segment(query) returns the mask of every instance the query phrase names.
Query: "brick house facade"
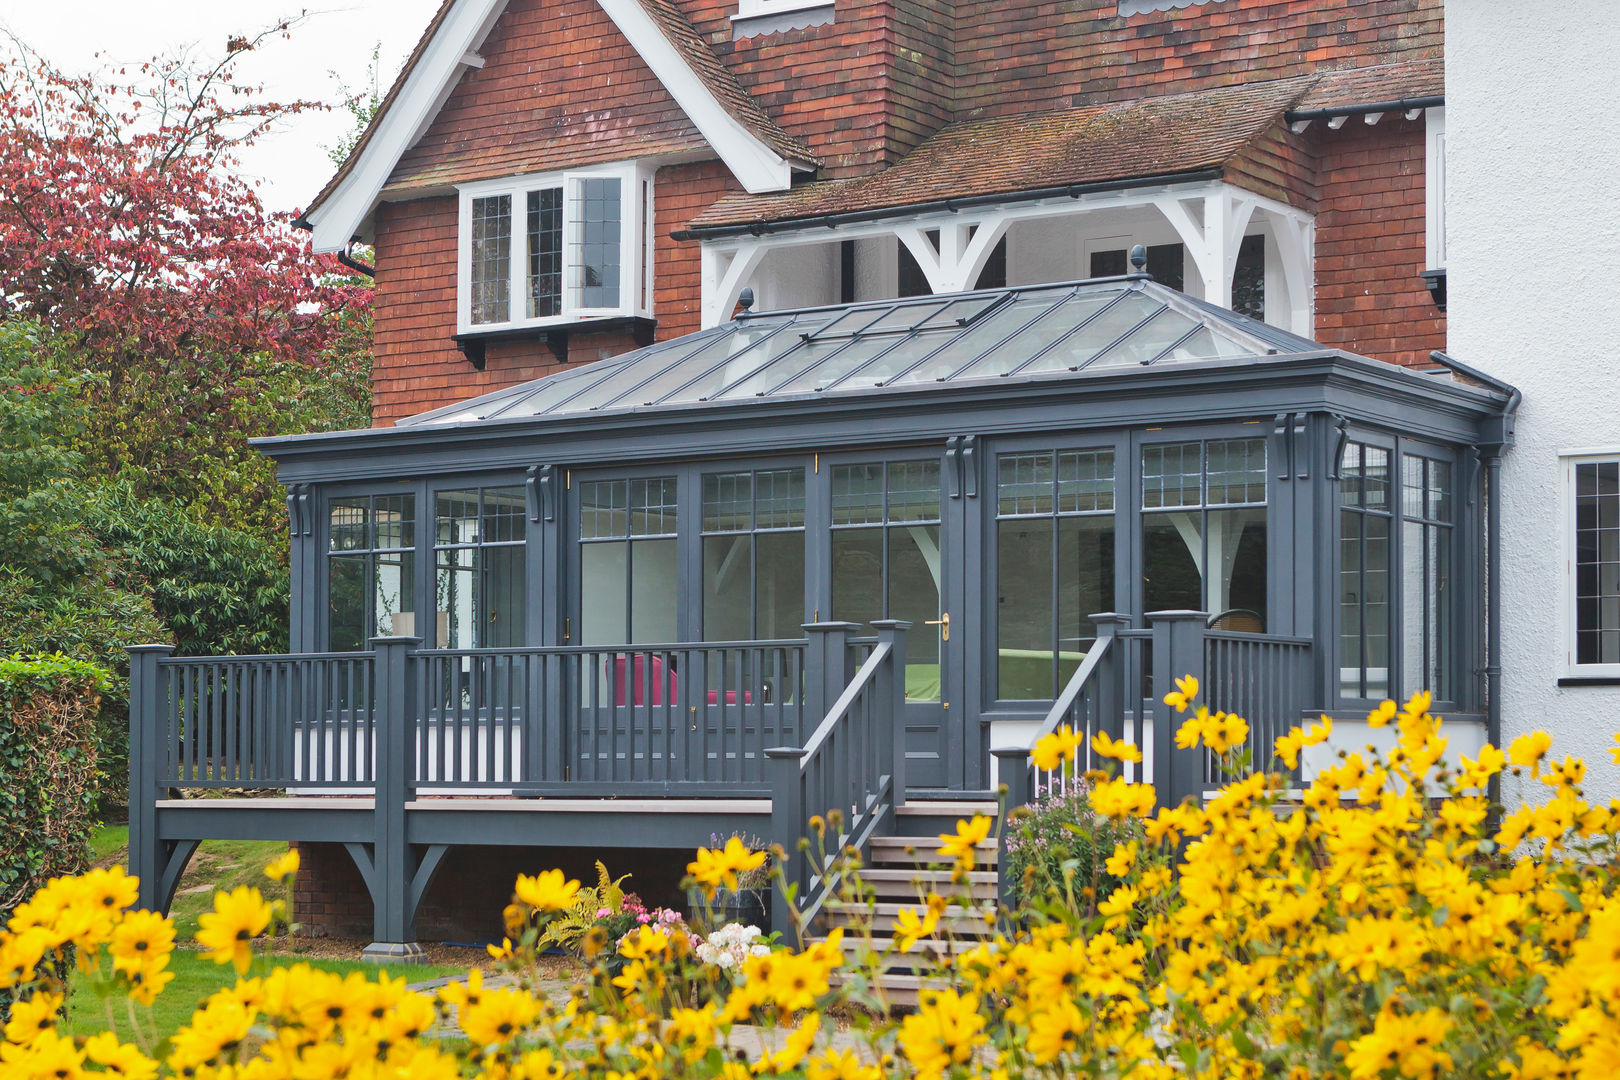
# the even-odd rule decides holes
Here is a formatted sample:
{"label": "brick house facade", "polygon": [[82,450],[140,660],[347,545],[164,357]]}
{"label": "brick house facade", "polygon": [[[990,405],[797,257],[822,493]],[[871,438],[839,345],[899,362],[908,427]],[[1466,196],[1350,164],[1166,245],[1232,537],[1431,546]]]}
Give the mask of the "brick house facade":
{"label": "brick house facade", "polygon": [[[793,307],[991,284],[1025,284],[1123,272],[1123,249],[1136,242],[1174,255],[1175,279],[1205,299],[1233,307],[1245,272],[1251,314],[1333,346],[1417,368],[1445,344],[1446,321],[1422,273],[1439,270],[1434,159],[1442,93],[1442,0],[1204,0],[1177,7],[1141,0],[935,2],[758,0],[743,19],[732,0],[445,0],[360,145],[304,216],[321,250],[341,250],[355,237],[375,248],[374,425],[379,425],[716,324],[749,288],[762,308]],[[644,171],[617,178],[621,211],[644,176],[648,217],[613,221],[627,232],[616,312],[479,320],[470,306],[470,220],[490,198],[507,198],[498,267],[508,317],[534,283],[535,203],[528,210],[530,269],[521,266],[524,186],[493,196],[506,177],[547,177],[573,208],[575,173],[629,161]],[[315,932],[362,931],[369,906],[352,866],[337,847],[312,846],[299,886],[298,919]],[[459,918],[428,919],[446,935],[494,932],[510,871],[554,864],[554,852],[533,852],[535,865],[470,863],[455,875]],[[572,259],[581,211],[570,208],[557,256]],[[490,895],[469,909],[468,892]]]}

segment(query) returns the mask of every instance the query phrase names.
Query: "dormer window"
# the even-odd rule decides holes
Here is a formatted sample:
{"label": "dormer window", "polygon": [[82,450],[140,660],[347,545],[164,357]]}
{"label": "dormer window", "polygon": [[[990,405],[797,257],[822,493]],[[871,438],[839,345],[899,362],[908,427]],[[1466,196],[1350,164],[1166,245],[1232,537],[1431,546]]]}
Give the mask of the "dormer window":
{"label": "dormer window", "polygon": [[651,315],[651,171],[632,165],[535,175],[469,185],[460,189],[458,331],[462,333],[551,326],[592,319]]}

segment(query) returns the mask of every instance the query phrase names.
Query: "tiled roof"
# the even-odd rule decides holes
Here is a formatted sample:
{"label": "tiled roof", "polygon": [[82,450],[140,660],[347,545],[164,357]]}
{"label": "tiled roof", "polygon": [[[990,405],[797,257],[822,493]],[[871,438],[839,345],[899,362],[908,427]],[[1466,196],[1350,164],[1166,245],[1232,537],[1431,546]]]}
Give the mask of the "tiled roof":
{"label": "tiled roof", "polygon": [[704,42],[687,18],[671,0],[639,0],[642,6],[658,25],[666,37],[677,49],[697,77],[730,114],[779,155],[790,160],[819,164],[819,160],[805,143],[783,131]]}
{"label": "tiled roof", "polygon": [[689,223],[694,230],[907,206],[942,199],[1007,194],[1059,186],[1193,172],[1220,166],[1268,129],[1316,83],[1310,76],[1037,114],[958,123],[942,129],[889,169],[866,177],[805,184],[783,193],[727,196]]}
{"label": "tiled roof", "polygon": [[1440,58],[1354,69],[1325,72],[1318,76],[1317,84],[1293,107],[1301,111],[1346,108],[1399,100],[1442,96],[1444,92],[1444,63]]}

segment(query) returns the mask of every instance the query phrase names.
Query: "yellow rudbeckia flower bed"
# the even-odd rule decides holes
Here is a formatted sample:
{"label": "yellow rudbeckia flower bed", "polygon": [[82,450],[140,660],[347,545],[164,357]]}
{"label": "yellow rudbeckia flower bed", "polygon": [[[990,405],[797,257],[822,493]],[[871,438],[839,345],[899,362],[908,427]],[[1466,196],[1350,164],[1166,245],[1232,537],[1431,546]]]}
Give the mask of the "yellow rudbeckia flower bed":
{"label": "yellow rudbeckia flower bed", "polygon": [[[1584,763],[1555,758],[1543,733],[1448,764],[1447,737],[1426,696],[1375,710],[1373,724],[1398,729],[1389,752],[1346,752],[1302,788],[1278,772],[1251,771],[1241,757],[1245,722],[1197,705],[1197,686],[1181,682],[1170,703],[1187,715],[1181,739],[1221,758],[1232,779],[1206,803],[1156,811],[1151,792],[1105,771],[1088,779],[1096,821],[1135,821],[1132,839],[1103,848],[1110,892],[1087,905],[1041,904],[1006,912],[991,938],[947,942],[971,902],[938,876],[893,938],[843,930],[799,948],[778,941],[723,972],[702,962],[684,928],[644,928],[611,945],[622,964],[603,954],[565,998],[539,992],[534,958],[544,929],[578,888],[557,873],[520,880],[499,982],[474,973],[432,992],[411,991],[400,979],[332,975],[303,966],[268,969],[252,942],[280,913],[251,887],[220,895],[197,937],[215,961],[243,972],[235,984],[200,1003],[189,1024],[162,1042],[66,1035],[58,1016],[70,980],[88,980],[138,1013],[163,992],[175,935],[169,920],[133,909],[134,882],[115,869],[53,880],[15,911],[0,939],[0,987],[14,999],[0,1045],[0,1076],[228,1079],[485,1077],[504,1080],[802,1077],[806,1080],[1011,1080],[1016,1077],[1181,1078],[1608,1080],[1620,1074],[1620,901],[1616,860],[1620,805],[1594,806],[1583,796]],[[756,865],[760,855],[735,842],[696,854],[690,884],[711,890]],[[875,974],[896,962],[922,972],[918,1005],[890,1010]],[[939,841],[941,862],[967,860],[992,823],[973,818]],[[1326,720],[1278,739],[1278,760],[1289,764],[1331,733]],[[832,852],[844,900],[864,897],[857,858]],[[1042,749],[1043,765],[1072,758],[1081,741],[1068,732]],[[1103,743],[1100,757],[1135,761],[1121,744]]]}

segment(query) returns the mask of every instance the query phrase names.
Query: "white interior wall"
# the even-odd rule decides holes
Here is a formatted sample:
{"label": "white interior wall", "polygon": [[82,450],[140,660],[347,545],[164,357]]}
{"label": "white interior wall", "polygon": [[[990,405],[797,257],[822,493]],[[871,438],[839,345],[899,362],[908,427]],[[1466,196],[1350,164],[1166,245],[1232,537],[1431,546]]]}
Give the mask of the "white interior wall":
{"label": "white interior wall", "polygon": [[1446,5],[1448,352],[1518,386],[1524,394],[1515,446],[1503,464],[1503,739],[1540,727],[1554,732],[1554,754],[1577,754],[1587,760],[1586,793],[1594,802],[1620,796],[1620,772],[1607,755],[1620,724],[1620,686],[1558,687],[1566,657],[1560,449],[1620,448],[1620,379],[1616,375],[1615,344],[1620,338],[1620,311],[1608,282],[1620,260],[1620,231],[1613,205],[1613,179],[1620,171],[1620,114],[1614,107],[1613,46],[1620,38],[1620,7],[1611,0],[1566,0],[1508,4],[1476,0],[1451,0]]}

